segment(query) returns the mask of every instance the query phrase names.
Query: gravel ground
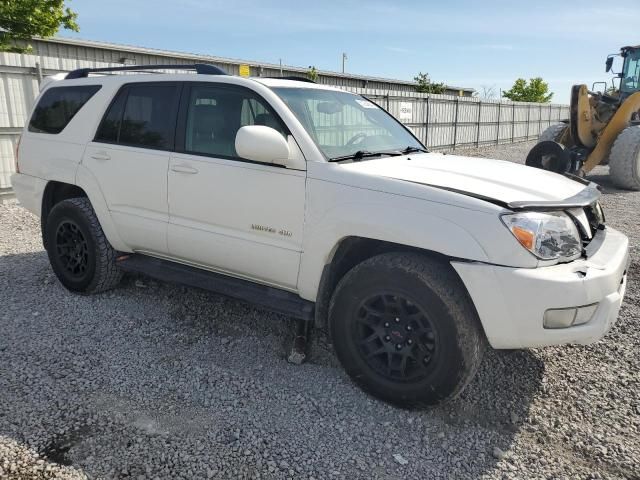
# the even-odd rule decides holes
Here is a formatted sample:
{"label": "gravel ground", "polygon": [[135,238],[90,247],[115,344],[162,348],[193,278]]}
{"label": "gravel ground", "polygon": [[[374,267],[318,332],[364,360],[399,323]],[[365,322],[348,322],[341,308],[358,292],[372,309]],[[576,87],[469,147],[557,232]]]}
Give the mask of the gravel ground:
{"label": "gravel ground", "polygon": [[[604,204],[609,224],[630,235],[634,261],[619,322],[603,341],[591,346],[568,346],[526,351],[488,351],[478,376],[461,397],[446,407],[417,411],[400,410],[365,396],[345,376],[324,337],[317,335],[308,364],[292,366],[283,359],[293,334],[287,319],[211,293],[129,276],[117,290],[94,296],[71,295],[55,280],[40,242],[38,220],[14,204],[0,208],[0,478],[230,478],[384,479],[421,478],[640,478],[640,295],[638,274],[640,193],[616,191],[599,170],[592,178],[605,186]],[[518,144],[458,153],[521,161],[532,144]]]}

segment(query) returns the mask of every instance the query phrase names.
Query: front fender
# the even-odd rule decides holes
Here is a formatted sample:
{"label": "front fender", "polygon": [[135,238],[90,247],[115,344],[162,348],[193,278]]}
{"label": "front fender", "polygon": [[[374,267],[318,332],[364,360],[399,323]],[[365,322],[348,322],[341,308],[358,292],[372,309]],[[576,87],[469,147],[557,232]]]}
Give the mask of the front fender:
{"label": "front fender", "polygon": [[[417,198],[412,196],[352,186],[319,179],[308,178],[304,238],[298,281],[298,292],[304,298],[315,302],[324,266],[332,261],[332,256],[340,242],[347,237],[359,237],[383,241],[430,251],[455,259],[534,269],[538,264],[537,260],[516,241],[500,220],[500,214],[505,210],[500,207],[455,193],[436,190],[430,193],[433,198]],[[413,193],[407,189],[406,194]]]}
{"label": "front fender", "polygon": [[409,209],[398,209],[391,205],[366,203],[342,204],[333,208],[316,221],[309,221],[306,229],[298,283],[299,293],[304,299],[315,300],[324,266],[331,261],[334,252],[341,241],[347,237],[356,236],[399,244],[437,252],[447,256],[484,262],[488,261],[489,257],[477,240],[466,230],[456,223],[436,215]]}

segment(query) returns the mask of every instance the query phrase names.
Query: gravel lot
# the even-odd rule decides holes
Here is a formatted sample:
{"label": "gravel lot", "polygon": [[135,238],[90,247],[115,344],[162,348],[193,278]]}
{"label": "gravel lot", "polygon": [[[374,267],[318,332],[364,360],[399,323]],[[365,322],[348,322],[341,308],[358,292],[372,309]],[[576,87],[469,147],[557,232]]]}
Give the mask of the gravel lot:
{"label": "gravel lot", "polygon": [[[419,411],[400,410],[370,398],[353,386],[340,367],[324,337],[317,335],[309,363],[296,367],[283,360],[293,335],[287,319],[211,293],[129,276],[117,290],[90,297],[70,294],[55,279],[41,245],[38,220],[14,204],[0,207],[0,478],[305,478],[309,479],[496,478],[640,478],[640,298],[638,261],[640,244],[640,193],[621,192],[610,186],[601,168],[592,178],[605,186],[604,204],[608,223],[630,235],[633,259],[627,295],[619,322],[604,340],[589,347],[569,346],[527,351],[489,351],[479,374],[460,399],[445,407]],[[515,160],[523,159],[532,144],[516,144],[459,153]]]}

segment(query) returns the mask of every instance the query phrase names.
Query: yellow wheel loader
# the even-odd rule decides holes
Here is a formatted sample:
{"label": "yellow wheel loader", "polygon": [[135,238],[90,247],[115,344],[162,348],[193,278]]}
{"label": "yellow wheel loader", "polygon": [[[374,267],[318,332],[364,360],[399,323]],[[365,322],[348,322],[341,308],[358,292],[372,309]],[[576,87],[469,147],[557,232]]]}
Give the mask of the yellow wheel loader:
{"label": "yellow wheel loader", "polygon": [[640,190],[640,45],[623,47],[619,54],[608,55],[606,62],[606,72],[612,71],[614,57],[619,55],[623,59],[621,72],[613,72],[620,81],[618,89],[614,85],[609,89],[605,87],[604,92],[595,92],[595,83],[589,91],[586,85],[576,85],[572,87],[569,119],[549,127],[540,135],[538,142],[529,153],[526,160],[527,165],[557,172],[583,176],[596,166],[602,164],[609,164],[612,182],[619,188]]}

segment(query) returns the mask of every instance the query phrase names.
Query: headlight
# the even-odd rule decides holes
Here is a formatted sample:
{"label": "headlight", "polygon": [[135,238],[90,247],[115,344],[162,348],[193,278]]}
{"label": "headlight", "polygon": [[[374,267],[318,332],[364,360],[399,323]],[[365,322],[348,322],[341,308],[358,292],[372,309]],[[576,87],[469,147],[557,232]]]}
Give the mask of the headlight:
{"label": "headlight", "polygon": [[553,260],[557,259],[570,260],[580,255],[582,251],[581,239],[577,228],[571,219],[563,212],[523,212],[521,213],[507,214],[502,216],[502,221],[520,243],[524,247],[537,257],[543,260]]}

